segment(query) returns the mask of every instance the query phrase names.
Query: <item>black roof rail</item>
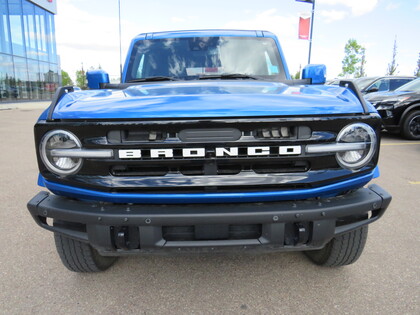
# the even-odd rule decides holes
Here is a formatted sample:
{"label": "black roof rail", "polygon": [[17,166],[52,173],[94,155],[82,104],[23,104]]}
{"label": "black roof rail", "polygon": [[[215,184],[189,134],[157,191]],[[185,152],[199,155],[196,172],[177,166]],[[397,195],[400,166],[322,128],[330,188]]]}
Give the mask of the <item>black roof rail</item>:
{"label": "black roof rail", "polygon": [[341,87],[345,87],[350,89],[355,95],[358,99],[362,105],[364,112],[364,114],[369,114],[369,110],[367,106],[366,102],[360,90],[357,85],[353,84],[355,83],[349,80],[340,80],[339,85]]}
{"label": "black roof rail", "polygon": [[54,110],[59,101],[63,95],[72,92],[74,92],[74,87],[72,86],[63,86],[65,87],[61,87],[57,88],[49,108],[47,119],[47,121],[51,121],[53,120],[52,118]]}

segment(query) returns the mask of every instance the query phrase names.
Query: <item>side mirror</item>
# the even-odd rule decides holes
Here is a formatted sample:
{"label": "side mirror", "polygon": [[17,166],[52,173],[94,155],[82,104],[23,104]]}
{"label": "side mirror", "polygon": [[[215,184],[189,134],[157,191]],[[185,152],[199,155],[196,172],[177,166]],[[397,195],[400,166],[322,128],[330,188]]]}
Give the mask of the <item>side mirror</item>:
{"label": "side mirror", "polygon": [[322,64],[309,64],[303,68],[302,75],[302,79],[311,79],[313,85],[314,84],[324,84],[326,81],[326,66]]}
{"label": "side mirror", "polygon": [[379,88],[377,87],[373,87],[368,89],[364,92],[367,93],[378,92],[379,90]]}
{"label": "side mirror", "polygon": [[89,89],[99,89],[101,88],[101,84],[110,82],[108,73],[102,70],[91,70],[86,73],[86,75]]}

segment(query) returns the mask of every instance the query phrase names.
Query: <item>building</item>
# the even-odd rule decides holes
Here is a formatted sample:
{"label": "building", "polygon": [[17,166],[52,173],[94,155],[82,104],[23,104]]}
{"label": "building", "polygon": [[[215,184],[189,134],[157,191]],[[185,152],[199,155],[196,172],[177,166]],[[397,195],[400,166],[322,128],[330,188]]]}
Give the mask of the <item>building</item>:
{"label": "building", "polygon": [[0,102],[35,100],[49,100],[59,85],[60,75],[59,60],[56,49],[54,16],[56,12],[56,0],[0,0]]}

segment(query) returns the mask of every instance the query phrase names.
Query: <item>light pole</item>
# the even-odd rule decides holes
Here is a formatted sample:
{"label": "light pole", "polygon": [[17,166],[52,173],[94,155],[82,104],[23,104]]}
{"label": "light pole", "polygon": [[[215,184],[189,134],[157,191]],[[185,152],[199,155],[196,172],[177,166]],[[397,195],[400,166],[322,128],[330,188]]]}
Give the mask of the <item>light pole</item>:
{"label": "light pole", "polygon": [[121,38],[121,9],[120,0],[118,0],[118,5],[119,23],[119,48],[120,66],[120,82],[122,82],[122,55]]}

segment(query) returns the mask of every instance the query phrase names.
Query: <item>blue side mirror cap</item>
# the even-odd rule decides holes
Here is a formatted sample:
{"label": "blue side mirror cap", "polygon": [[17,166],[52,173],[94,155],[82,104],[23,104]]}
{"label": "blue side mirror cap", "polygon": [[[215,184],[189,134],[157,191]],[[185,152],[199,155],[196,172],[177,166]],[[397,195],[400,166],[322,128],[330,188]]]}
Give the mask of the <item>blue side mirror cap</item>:
{"label": "blue side mirror cap", "polygon": [[306,66],[305,66],[302,72],[302,79],[310,79],[312,80],[312,84],[324,84],[326,81],[326,66],[322,64],[310,64]]}
{"label": "blue side mirror cap", "polygon": [[86,73],[86,75],[89,89],[100,89],[101,87],[101,83],[109,83],[109,77],[108,73],[102,70],[91,70]]}

